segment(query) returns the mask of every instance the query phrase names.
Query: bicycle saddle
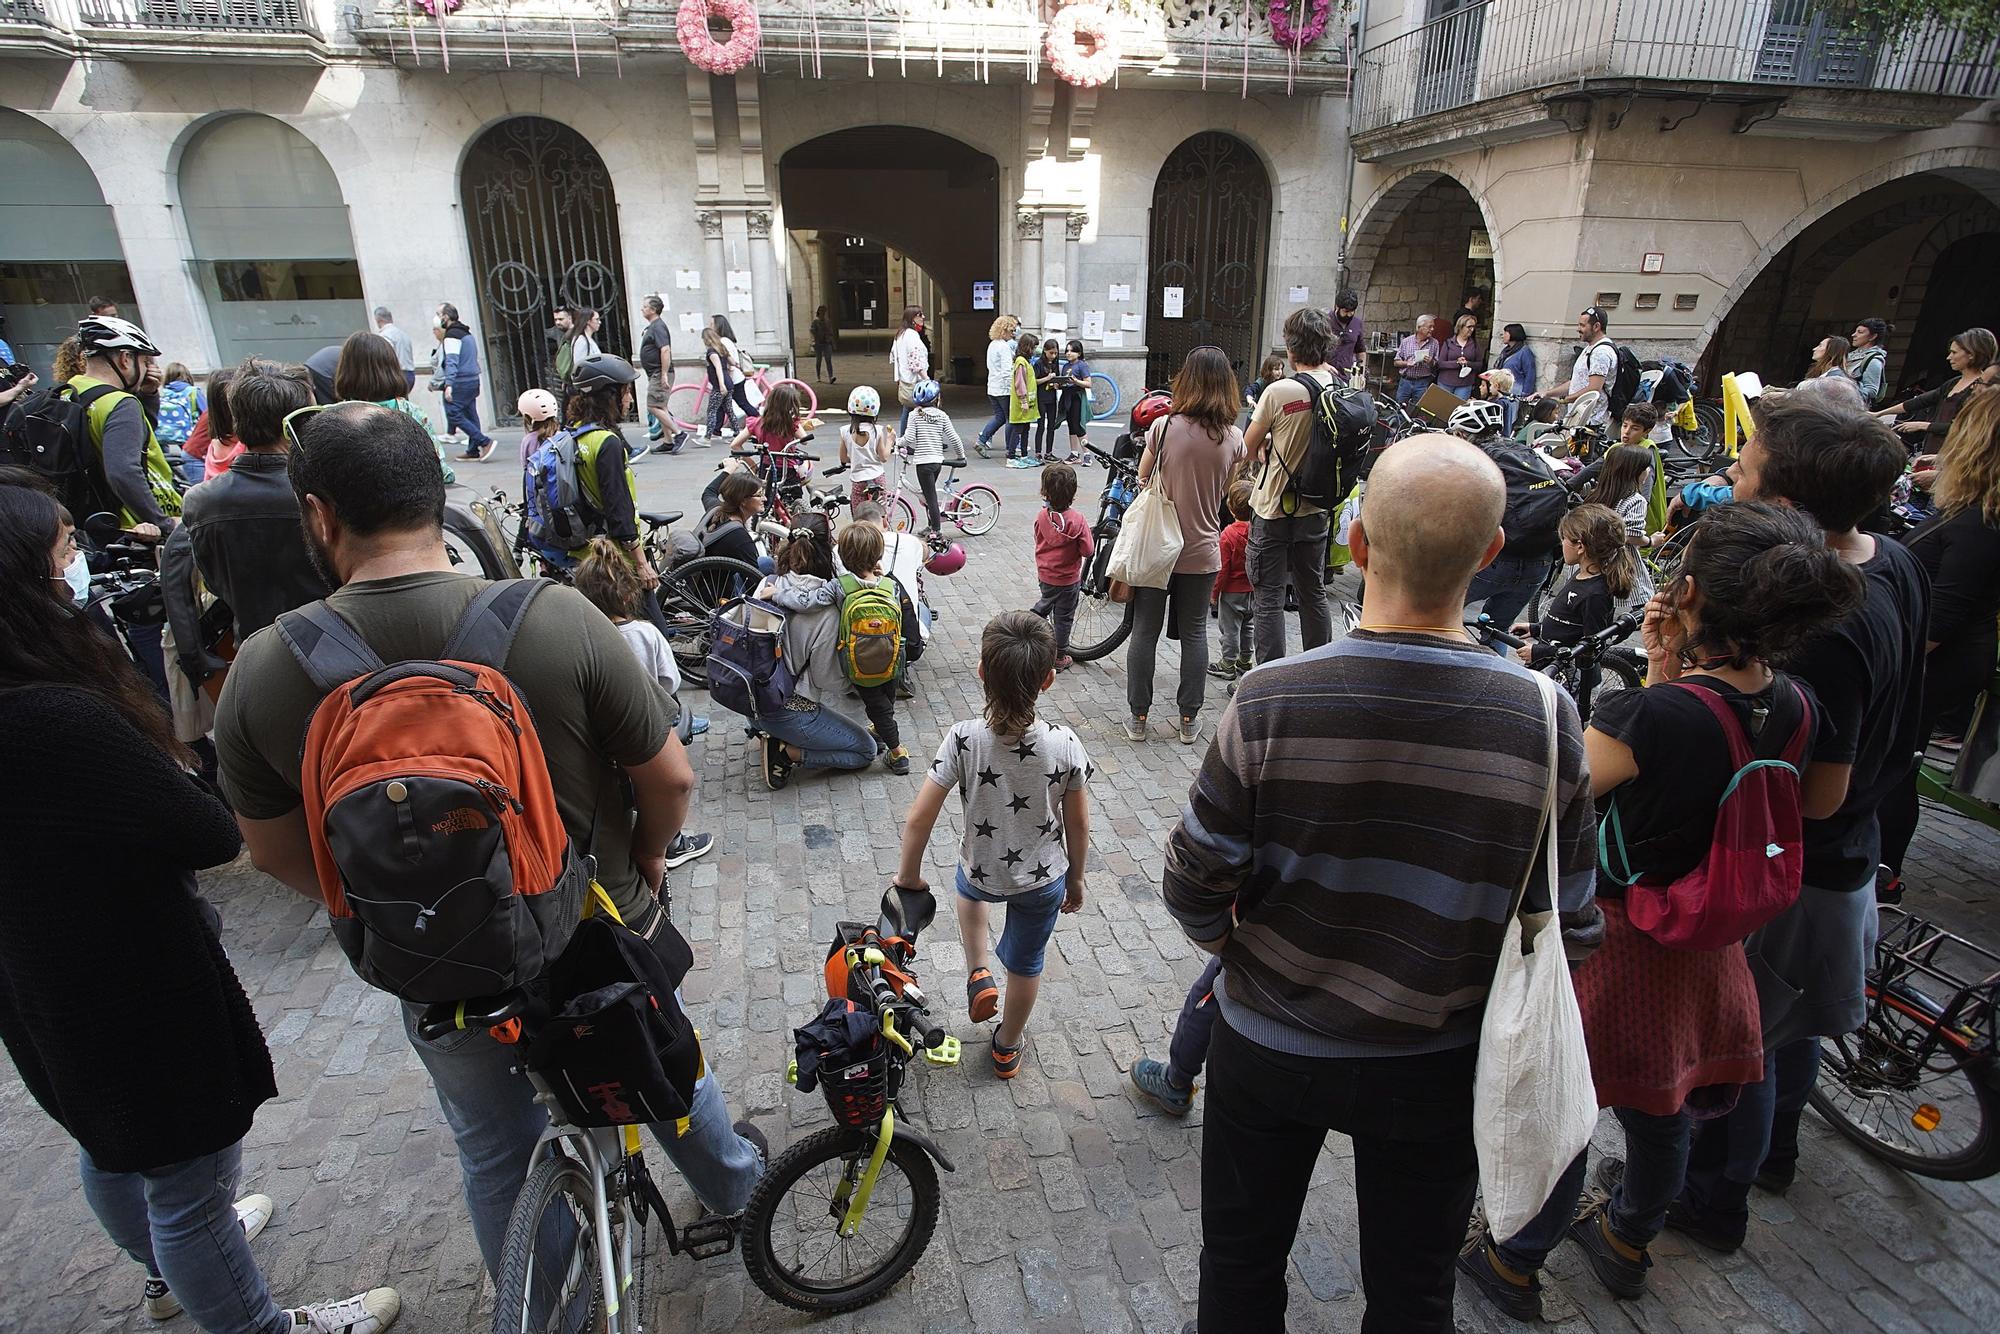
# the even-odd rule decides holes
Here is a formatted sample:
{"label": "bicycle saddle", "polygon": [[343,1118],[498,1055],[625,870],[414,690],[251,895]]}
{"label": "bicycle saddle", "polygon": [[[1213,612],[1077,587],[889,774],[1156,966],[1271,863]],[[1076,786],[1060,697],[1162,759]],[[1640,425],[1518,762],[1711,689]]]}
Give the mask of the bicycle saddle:
{"label": "bicycle saddle", "polygon": [[528,1008],[528,997],[523,990],[517,988],[496,995],[474,998],[461,1002],[436,1002],[425,1009],[417,1023],[420,1036],[433,1040],[459,1030],[488,1030],[498,1028],[517,1018]]}
{"label": "bicycle saddle", "polygon": [[683,511],[672,512],[639,512],[638,517],[649,525],[654,526],[669,526],[683,518]]}

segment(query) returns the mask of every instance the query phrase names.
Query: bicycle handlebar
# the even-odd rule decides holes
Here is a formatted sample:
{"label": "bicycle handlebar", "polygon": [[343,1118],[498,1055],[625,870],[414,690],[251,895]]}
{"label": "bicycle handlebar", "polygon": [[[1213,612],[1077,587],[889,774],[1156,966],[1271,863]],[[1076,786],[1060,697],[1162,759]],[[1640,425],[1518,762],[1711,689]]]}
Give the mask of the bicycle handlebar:
{"label": "bicycle handlebar", "polygon": [[518,991],[501,996],[462,1002],[441,1002],[428,1007],[419,1019],[418,1034],[425,1039],[435,1041],[462,1029],[492,1029],[499,1028],[522,1015],[526,1008],[526,997]]}
{"label": "bicycle handlebar", "polygon": [[1522,647],[1527,641],[1503,629],[1483,612],[1478,619],[1465,622],[1466,628],[1482,639],[1497,642],[1514,649]]}
{"label": "bicycle handlebar", "polygon": [[818,456],[810,453],[774,450],[766,447],[760,447],[755,449],[730,451],[729,457],[743,459],[769,457],[787,460],[810,461],[815,462],[820,461]]}

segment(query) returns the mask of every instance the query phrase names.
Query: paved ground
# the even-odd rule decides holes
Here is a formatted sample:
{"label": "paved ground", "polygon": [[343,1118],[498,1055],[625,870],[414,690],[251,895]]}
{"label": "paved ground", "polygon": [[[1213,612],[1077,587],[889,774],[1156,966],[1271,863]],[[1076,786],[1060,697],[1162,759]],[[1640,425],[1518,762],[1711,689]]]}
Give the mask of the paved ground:
{"label": "paved ground", "polygon": [[[854,1331],[1178,1331],[1196,1294],[1201,1113],[1171,1121],[1131,1092],[1125,1071],[1141,1052],[1158,1051],[1199,960],[1157,902],[1162,840],[1202,751],[1159,736],[1140,746],[1122,739],[1123,656],[1061,676],[1047,707],[1079,730],[1097,762],[1090,895],[1082,912],[1061,922],[1025,1071],[1009,1085],[992,1078],[982,1037],[957,1013],[969,1060],[959,1070],[920,1072],[910,1108],[956,1159],[937,1236],[917,1276],[875,1307],[824,1325]],[[280,1212],[255,1249],[281,1299],[308,1299],[391,1282],[405,1294],[404,1328],[424,1334],[480,1330],[491,1302],[463,1211],[453,1150],[421,1068],[405,1044],[389,998],[358,983],[309,906],[241,863],[205,879],[276,1060],[281,1099],[264,1107],[247,1141],[245,1187],[272,1194]],[[1727,1261],[1692,1252],[1670,1233],[1658,1243],[1653,1295],[1635,1304],[1612,1302],[1566,1247],[1554,1259],[1548,1314],[1562,1332],[2000,1330],[2000,1183],[1926,1183],[1875,1164],[1809,1117],[1802,1182],[1784,1199],[1760,1195],[1750,1245]],[[781,1145],[825,1120],[818,1095],[794,1095],[782,1082],[791,1028],[816,1009],[822,951],[836,918],[868,916],[895,864],[898,821],[921,775],[806,776],[775,795],[755,777],[749,747],[724,715],[695,752],[702,780],[693,823],[722,840],[711,858],[673,873],[674,915],[698,953],[686,991],[731,1098]],[[69,1142],[26,1097],[9,1067],[0,1081],[0,1329],[45,1332],[152,1328],[136,1311],[140,1272],[111,1248],[82,1205]],[[930,582],[943,619],[905,728],[920,753],[979,702],[972,669],[978,628],[992,612],[1031,600],[1032,477],[983,465],[1008,508],[960,576]],[[1350,1155],[1336,1136],[1320,1161],[1290,1275],[1294,1329],[1352,1331],[1360,1324]],[[1929,813],[1913,859],[1913,904],[2000,940],[2000,837],[1957,817]],[[655,1262],[649,1278],[659,1331],[787,1330],[811,1323],[763,1299],[735,1259]],[[640,465],[647,504],[691,507],[712,454]],[[921,969],[934,996],[962,996],[963,956],[948,914],[928,938]],[[958,839],[954,813],[933,842],[933,880],[946,875]],[[1461,1291],[1461,1329],[1512,1328]],[[676,1208],[688,1198],[667,1173]]]}

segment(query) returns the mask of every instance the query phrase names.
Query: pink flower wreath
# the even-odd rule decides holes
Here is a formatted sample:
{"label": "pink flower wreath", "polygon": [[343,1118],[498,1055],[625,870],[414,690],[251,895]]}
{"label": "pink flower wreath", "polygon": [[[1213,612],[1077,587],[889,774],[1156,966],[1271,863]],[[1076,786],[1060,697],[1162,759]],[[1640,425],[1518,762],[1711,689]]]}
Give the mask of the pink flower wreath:
{"label": "pink flower wreath", "polygon": [[[1268,17],[1274,42],[1278,45],[1296,50],[1317,41],[1326,29],[1329,18],[1330,0],[1269,0]],[[1295,7],[1305,10],[1303,28],[1294,28],[1292,14]]]}
{"label": "pink flower wreath", "polygon": [[[676,20],[678,44],[691,63],[713,75],[730,75],[748,65],[756,56],[760,41],[760,26],[753,0],[680,0]],[[719,44],[710,33],[708,23],[712,16],[729,24],[731,33],[727,41]]]}
{"label": "pink flower wreath", "polygon": [[1111,82],[1117,71],[1119,58],[1116,27],[1112,18],[1100,4],[1076,3],[1063,8],[1049,25],[1045,42],[1045,53],[1051,68],[1060,79],[1077,87],[1094,88]]}

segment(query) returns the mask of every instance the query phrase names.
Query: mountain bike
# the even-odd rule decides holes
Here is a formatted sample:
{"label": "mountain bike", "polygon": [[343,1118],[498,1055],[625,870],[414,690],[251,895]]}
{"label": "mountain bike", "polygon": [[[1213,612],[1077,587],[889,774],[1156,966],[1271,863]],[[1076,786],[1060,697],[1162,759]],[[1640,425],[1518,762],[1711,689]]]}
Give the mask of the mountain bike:
{"label": "mountain bike", "polygon": [[1138,494],[1136,463],[1120,459],[1086,441],[1084,449],[1106,467],[1108,475],[1092,530],[1096,548],[1084,564],[1081,588],[1070,636],[1069,655],[1076,661],[1095,661],[1114,651],[1130,635],[1134,611],[1131,600],[1113,601],[1111,582],[1106,572],[1123,518]]}
{"label": "mountain bike", "polygon": [[478,1030],[525,1053],[518,1069],[529,1081],[550,1119],[509,1221],[496,1288],[493,1334],[641,1334],[645,1313],[645,1246],[649,1220],[657,1214],[670,1253],[703,1259],[726,1254],[736,1246],[735,1227],[730,1219],[709,1214],[678,1228],[644,1161],[639,1126],[580,1127],[569,1120],[561,1099],[525,1056],[532,1005],[527,993],[518,989],[491,998],[431,1005],[418,1020],[419,1035],[433,1042],[460,1031]]}
{"label": "mountain bike", "polygon": [[1839,1134],[1882,1160],[1917,1175],[1943,1180],[1974,1181],[2000,1173],[2000,1061],[1996,1061],[1996,998],[2000,998],[2000,954],[1891,905],[1880,906],[1880,934],[1866,979],[1867,1017],[1856,1033],[1821,1040],[1821,1070],[1809,1101]]}
{"label": "mountain bike", "polygon": [[[740,1221],[743,1258],[749,1276],[769,1297],[798,1310],[830,1314],[854,1309],[881,1297],[921,1260],[936,1226],[941,1196],[936,1167],[954,1172],[954,1165],[930,1137],[901,1118],[900,1095],[907,1068],[920,1051],[928,1064],[957,1065],[961,1045],[931,1019],[911,966],[917,937],[937,910],[932,892],[892,886],[883,896],[878,924],[839,923],[824,974],[831,997],[875,1015],[880,1034],[840,1054],[822,1056],[816,1078],[837,1123],[805,1137],[771,1160]],[[794,1059],[787,1078],[798,1083],[798,1062]]]}
{"label": "mountain bike", "polygon": [[[1587,724],[1594,706],[1617,692],[1645,687],[1645,662],[1633,650],[1617,647],[1638,630],[1643,618],[1643,609],[1634,609],[1613,620],[1610,625],[1570,645],[1547,644],[1551,656],[1535,668],[1555,679],[1574,699],[1582,722]],[[1464,623],[1479,642],[1490,648],[1497,644],[1516,650],[1528,641],[1505,630],[1483,613],[1475,620]]]}
{"label": "mountain bike", "polygon": [[[704,370],[698,377],[675,384],[667,395],[667,414],[679,430],[694,433],[705,432],[712,389]],[[812,387],[804,381],[786,376],[772,378],[769,367],[756,367],[746,381],[746,397],[759,406],[774,386],[789,385],[802,392],[807,404],[806,416],[817,416],[819,404]]]}

